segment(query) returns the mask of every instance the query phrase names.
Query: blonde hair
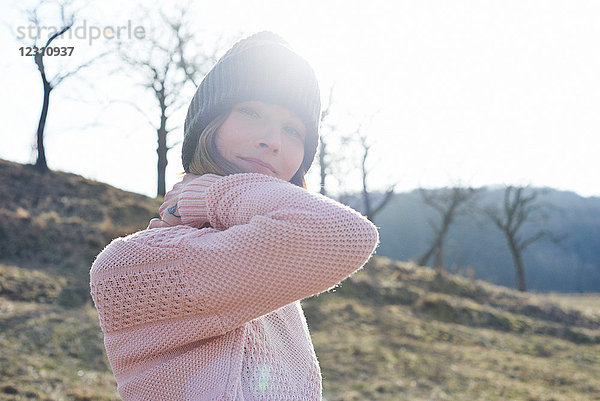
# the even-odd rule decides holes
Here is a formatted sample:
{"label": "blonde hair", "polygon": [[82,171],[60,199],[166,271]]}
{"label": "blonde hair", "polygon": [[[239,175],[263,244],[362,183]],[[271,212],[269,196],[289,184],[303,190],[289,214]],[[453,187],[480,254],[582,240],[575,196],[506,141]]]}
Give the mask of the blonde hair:
{"label": "blonde hair", "polygon": [[221,114],[214,119],[207,125],[199,136],[195,151],[189,166],[189,172],[193,174],[200,175],[210,173],[224,176],[236,173],[242,173],[243,171],[225,159],[217,150],[215,140],[216,134],[219,128],[229,115],[229,111]]}
{"label": "blonde hair", "polygon": [[[243,173],[244,171],[225,159],[218,151],[216,147],[215,137],[219,128],[230,114],[230,110],[221,114],[211,121],[204,129],[199,136],[195,151],[189,166],[189,172],[196,175],[201,175],[209,173],[223,176],[238,173]],[[294,176],[290,179],[290,183],[306,189],[306,183],[304,177],[306,173],[302,165]]]}

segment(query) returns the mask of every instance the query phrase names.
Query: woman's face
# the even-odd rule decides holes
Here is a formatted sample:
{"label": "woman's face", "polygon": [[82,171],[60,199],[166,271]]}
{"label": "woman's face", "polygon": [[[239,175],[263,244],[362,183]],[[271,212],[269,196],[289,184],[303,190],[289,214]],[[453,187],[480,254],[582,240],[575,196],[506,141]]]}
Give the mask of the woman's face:
{"label": "woman's face", "polygon": [[261,173],[289,181],[299,169],[304,157],[304,143],[306,135],[306,128],[303,122],[292,114],[287,108],[277,105],[269,104],[258,101],[249,101],[236,104],[227,118],[216,132],[215,142],[218,152],[227,160],[246,172]]}

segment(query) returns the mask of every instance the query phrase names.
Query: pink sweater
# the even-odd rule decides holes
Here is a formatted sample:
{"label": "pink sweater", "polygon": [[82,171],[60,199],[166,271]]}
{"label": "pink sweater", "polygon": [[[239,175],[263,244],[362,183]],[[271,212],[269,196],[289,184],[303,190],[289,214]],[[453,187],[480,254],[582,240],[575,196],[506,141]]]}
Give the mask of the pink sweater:
{"label": "pink sweater", "polygon": [[[107,355],[118,384],[118,390],[123,400],[269,400],[321,400],[321,372],[299,300],[328,290],[360,268],[368,260],[378,243],[378,232],[374,225],[354,210],[328,198],[267,175],[248,173],[222,177],[207,175],[194,179],[182,189],[179,207],[183,225],[145,230],[113,241],[98,255],[91,268],[91,293],[99,314]],[[206,219],[212,226],[207,228],[197,229]]]}

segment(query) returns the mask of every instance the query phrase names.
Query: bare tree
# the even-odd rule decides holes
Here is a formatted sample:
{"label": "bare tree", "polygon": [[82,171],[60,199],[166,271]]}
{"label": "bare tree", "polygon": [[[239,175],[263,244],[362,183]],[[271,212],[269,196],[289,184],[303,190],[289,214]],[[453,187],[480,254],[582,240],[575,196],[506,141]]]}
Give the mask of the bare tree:
{"label": "bare tree", "polygon": [[319,143],[318,160],[320,171],[320,193],[323,195],[327,195],[326,184],[326,178],[331,172],[331,156],[328,152],[327,146],[328,134],[330,134],[336,130],[336,126],[332,123],[330,121],[331,110],[333,102],[333,97],[334,85],[330,88],[328,100],[326,107],[322,110],[320,119],[321,125],[321,133]]}
{"label": "bare tree", "polygon": [[497,228],[501,230],[504,235],[512,255],[516,270],[517,280],[517,287],[519,291],[526,291],[525,269],[523,264],[522,255],[526,248],[543,238],[548,238],[554,242],[558,242],[562,239],[543,229],[534,230],[530,235],[524,236],[522,233],[523,227],[526,223],[530,225],[538,225],[547,219],[549,206],[538,201],[539,192],[528,187],[520,187],[508,186],[505,188],[503,205],[500,207],[492,206],[488,206],[484,209],[484,213],[491,219]]}
{"label": "bare tree", "polygon": [[[357,151],[361,156],[359,169],[362,182],[360,200],[361,206],[355,207],[362,210],[365,215],[371,220],[391,199],[394,193],[394,185],[389,186],[382,197],[375,202],[374,195],[369,189],[367,183],[370,170],[367,166],[371,145],[368,137],[361,124],[352,132],[344,135],[332,116],[332,110],[334,106],[334,86],[331,85],[327,102],[321,113],[321,132],[317,157],[320,170],[320,191],[321,195],[327,195],[327,177],[333,177],[341,184],[345,182],[348,170],[356,168],[356,164],[352,167],[354,153],[346,151],[350,148],[359,147]],[[337,196],[338,200],[349,205],[357,203],[354,195],[347,193],[342,193]],[[331,144],[335,146],[336,141],[343,152],[330,151]]]}
{"label": "bare tree", "polygon": [[359,140],[362,150],[360,170],[361,168],[362,188],[362,196],[363,210],[365,215],[370,221],[374,221],[374,217],[383,209],[392,198],[394,193],[395,184],[389,185],[377,202],[374,202],[373,195],[368,188],[368,178],[371,172],[371,171],[367,166],[367,162],[371,148],[371,145],[366,134],[363,130],[360,124],[356,131],[356,135]]}
{"label": "bare tree", "polygon": [[164,196],[166,192],[166,168],[168,163],[167,152],[177,144],[167,145],[168,134],[178,127],[170,127],[167,120],[177,110],[190,101],[180,94],[188,83],[196,86],[199,79],[217,59],[216,54],[220,46],[214,46],[210,53],[197,52],[197,49],[203,47],[194,42],[194,36],[190,28],[191,24],[186,18],[189,8],[189,4],[180,7],[169,15],[162,11],[158,11],[164,30],[156,31],[144,37],[145,44],[140,51],[138,47],[128,46],[123,42],[119,42],[119,53],[122,59],[134,69],[136,74],[142,73],[141,84],[144,89],[151,92],[158,107],[158,114],[151,118],[136,104],[132,102],[127,102],[144,115],[157,134],[157,196]]}
{"label": "bare tree", "polygon": [[460,214],[466,212],[464,207],[477,193],[476,189],[457,186],[453,186],[455,187],[429,191],[420,188],[420,192],[423,202],[440,214],[440,220],[437,224],[432,220],[429,221],[434,233],[431,244],[425,253],[419,259],[417,263],[422,266],[426,265],[432,256],[434,257],[434,266],[437,272],[441,272],[443,268],[443,246],[445,238],[451,225],[456,217]]}
{"label": "bare tree", "polygon": [[[372,146],[370,135],[366,131],[363,124],[357,124],[351,132],[339,136],[339,145],[343,152],[334,153],[329,151],[326,166],[328,173],[336,178],[341,187],[345,187],[345,191],[336,196],[338,200],[362,212],[371,222],[375,217],[388,203],[392,199],[394,194],[395,184],[388,185],[383,193],[371,190],[368,185],[369,179],[374,170],[370,158]],[[357,177],[360,181],[359,195],[348,191],[348,181],[357,179],[353,173],[358,173]]]}
{"label": "bare tree", "polygon": [[[91,58],[70,71],[56,73],[53,77],[48,77],[44,60],[45,53],[54,40],[60,37],[72,28],[75,20],[75,13],[66,11],[72,2],[66,2],[54,3],[59,8],[61,21],[60,28],[51,34],[45,42],[43,47],[38,46],[39,41],[41,41],[40,33],[44,31],[42,24],[38,15],[42,6],[49,3],[41,1],[33,8],[25,11],[28,17],[29,22],[32,23],[35,30],[32,47],[34,52],[34,61],[40,73],[43,87],[43,103],[36,134],[36,140],[37,156],[35,164],[35,168],[41,173],[45,173],[49,171],[47,164],[44,142],[44,135],[46,122],[49,109],[51,92],[67,78],[73,76],[82,69],[89,66],[108,53],[103,53]],[[29,33],[33,32],[30,28]]]}

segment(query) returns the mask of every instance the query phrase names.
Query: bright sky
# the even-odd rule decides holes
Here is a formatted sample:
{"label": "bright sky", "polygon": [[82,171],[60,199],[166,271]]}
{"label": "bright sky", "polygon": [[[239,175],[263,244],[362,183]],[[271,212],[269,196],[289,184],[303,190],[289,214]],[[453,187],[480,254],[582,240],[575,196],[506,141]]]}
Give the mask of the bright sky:
{"label": "bright sky", "polygon": [[[230,40],[227,45],[247,34],[266,29],[277,32],[312,63],[320,79],[324,102],[330,86],[335,82],[335,122],[350,132],[360,123],[372,142],[372,187],[382,188],[393,181],[402,192],[420,186],[435,187],[459,183],[476,186],[500,184],[529,184],[576,191],[583,196],[600,196],[600,23],[600,1],[481,1],[384,1],[225,1],[199,3],[189,14],[198,22],[199,36],[223,35]],[[120,78],[118,61],[109,58],[80,77],[67,81],[52,93],[46,141],[49,168],[77,173],[121,188],[153,196],[156,192],[156,133],[143,116],[125,104],[111,103],[111,99],[129,99],[143,108],[152,106],[150,95],[141,91],[132,78]],[[0,86],[5,93],[0,98],[0,158],[26,163],[34,162],[33,142],[42,102],[41,80],[31,57],[22,57],[11,29],[30,24],[18,11],[26,2],[0,3],[0,16],[7,26],[0,26]],[[151,29],[150,23],[132,17],[133,2],[109,0],[93,2],[81,12],[78,27],[84,18],[88,25],[110,26],[132,24]],[[182,170],[178,145],[170,153],[167,188],[176,183],[176,174]],[[103,48],[105,39],[97,39],[91,46],[82,38],[71,42],[80,56]],[[318,167],[314,164],[309,180],[310,189],[318,190]],[[360,181],[357,175],[344,174],[346,186],[356,188]],[[174,125],[182,125],[186,107],[172,117]],[[78,61],[56,58],[47,62],[49,70],[61,63]],[[172,132],[169,144],[182,140],[182,128]],[[181,94],[188,100],[193,95],[192,91]]]}

